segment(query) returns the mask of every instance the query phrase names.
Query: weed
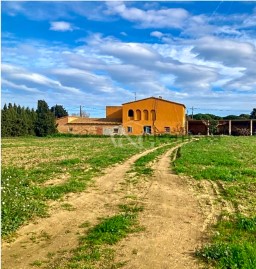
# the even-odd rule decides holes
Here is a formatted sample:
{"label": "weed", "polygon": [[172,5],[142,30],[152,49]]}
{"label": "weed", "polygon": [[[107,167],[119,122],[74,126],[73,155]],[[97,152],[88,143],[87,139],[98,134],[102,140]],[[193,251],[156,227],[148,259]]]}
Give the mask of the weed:
{"label": "weed", "polygon": [[46,256],[46,257],[50,259],[51,258],[53,258],[56,254],[57,253],[49,252],[48,252]]}
{"label": "weed", "polygon": [[78,227],[81,228],[87,228],[91,226],[90,222],[88,221],[87,221],[83,223]]}
{"label": "weed", "polygon": [[38,260],[35,261],[30,264],[30,265],[38,267],[41,267],[43,264],[43,262]]}
{"label": "weed", "polygon": [[145,209],[144,208],[143,206],[138,206],[137,203],[132,203],[128,204],[120,204],[119,207],[122,212],[127,213],[136,213],[141,212]]}
{"label": "weed", "polygon": [[72,205],[68,203],[63,203],[62,205],[61,203],[61,208],[68,211],[74,211],[75,209],[76,208]]}

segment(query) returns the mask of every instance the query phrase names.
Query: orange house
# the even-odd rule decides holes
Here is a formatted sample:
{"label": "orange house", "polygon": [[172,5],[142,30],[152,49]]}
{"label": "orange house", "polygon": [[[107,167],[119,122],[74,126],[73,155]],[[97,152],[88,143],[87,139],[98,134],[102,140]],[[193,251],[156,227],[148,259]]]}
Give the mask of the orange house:
{"label": "orange house", "polygon": [[122,104],[122,106],[106,106],[106,118],[97,119],[76,117],[65,117],[57,120],[59,132],[82,134],[99,134],[112,135],[117,134],[121,135],[125,134],[132,135],[155,134],[162,134],[166,133],[173,134],[185,134],[185,105],[177,103],[159,98],[151,97],[148,98]]}
{"label": "orange house", "polygon": [[133,135],[152,134],[162,134],[166,133],[175,134],[185,134],[185,113],[186,109],[184,105],[170,101],[159,98],[152,97],[127,103],[122,104],[122,125],[125,130],[125,133]]}

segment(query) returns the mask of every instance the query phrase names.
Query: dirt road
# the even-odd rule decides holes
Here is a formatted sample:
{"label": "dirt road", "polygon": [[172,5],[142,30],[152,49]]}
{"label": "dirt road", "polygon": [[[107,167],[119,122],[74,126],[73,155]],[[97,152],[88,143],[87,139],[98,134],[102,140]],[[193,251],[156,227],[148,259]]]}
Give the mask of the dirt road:
{"label": "dirt road", "polygon": [[203,232],[205,219],[200,208],[198,198],[194,195],[193,190],[187,183],[178,176],[171,173],[170,168],[170,155],[174,149],[170,150],[154,164],[155,174],[151,181],[145,181],[134,187],[129,186],[129,190],[122,187],[126,177],[126,173],[137,159],[153,150],[151,149],[134,156],[122,164],[106,170],[104,175],[95,179],[95,183],[80,194],[73,194],[66,197],[66,202],[72,205],[75,210],[69,211],[57,207],[48,218],[40,219],[21,228],[15,241],[11,243],[2,243],[2,269],[20,269],[35,268],[30,264],[37,260],[43,261],[48,259],[49,253],[56,253],[76,247],[81,224],[87,222],[93,225],[97,223],[99,218],[112,215],[118,211],[118,207],[127,191],[134,191],[145,205],[145,209],[140,215],[140,223],[146,228],[145,232],[134,234],[129,236],[116,246],[117,260],[128,260],[124,268],[173,268],[199,268],[197,261],[192,255],[196,247],[200,245]]}
{"label": "dirt road", "polygon": [[140,222],[146,228],[146,232],[133,235],[131,235],[117,246],[118,255],[120,259],[129,261],[123,268],[149,269],[157,268],[161,269],[168,268],[173,269],[200,268],[198,262],[193,256],[196,247],[198,247],[202,241],[204,223],[205,219],[201,213],[201,209],[192,189],[188,185],[182,178],[172,173],[170,167],[170,156],[175,148],[170,150],[159,159],[154,165],[155,173],[152,182],[148,182],[147,187],[144,186],[144,193],[141,193],[141,201],[144,205],[144,210],[140,217]]}

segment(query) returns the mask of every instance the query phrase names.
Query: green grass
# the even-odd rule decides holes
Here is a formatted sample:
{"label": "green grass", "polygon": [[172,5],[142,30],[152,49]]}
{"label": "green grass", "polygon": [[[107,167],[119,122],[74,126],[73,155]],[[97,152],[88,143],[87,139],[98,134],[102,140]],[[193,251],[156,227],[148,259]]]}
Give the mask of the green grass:
{"label": "green grass", "polygon": [[112,245],[119,241],[123,238],[130,232],[132,231],[130,227],[131,227],[134,221],[135,216],[132,214],[119,214],[105,220],[90,230],[89,232],[84,239],[88,244],[98,245],[107,244]]}
{"label": "green grass", "polygon": [[256,217],[250,218],[237,215],[239,216],[233,217],[230,221],[225,220],[218,223],[215,228],[217,235],[212,239],[212,243],[197,252],[197,255],[207,262],[212,263],[218,268],[227,269],[237,269],[235,268],[251,269],[256,268],[256,238],[255,240],[256,232]]}
{"label": "green grass", "polygon": [[181,149],[180,153],[182,157],[176,160],[174,169],[178,173],[182,173],[193,176],[196,179],[205,179],[229,181],[255,181],[256,175],[256,137],[221,137],[218,139],[201,139],[193,143],[186,145]]}
{"label": "green grass", "polygon": [[[85,235],[80,237],[79,246],[72,251],[68,260],[65,256],[62,260],[54,260],[48,264],[47,268],[65,269],[66,268],[120,268],[124,263],[117,263],[114,261],[115,255],[115,250],[111,247],[124,238],[129,234],[141,231],[142,227],[139,226],[137,218],[138,216],[138,212],[142,212],[143,208],[135,204],[125,205],[120,205],[121,212],[119,214],[106,218],[102,219],[100,223],[91,228],[85,230]],[[86,224],[84,228],[89,228]]]}
{"label": "green grass", "polygon": [[36,216],[42,217],[47,216],[47,201],[60,199],[66,194],[73,192],[79,192],[85,189],[92,178],[101,174],[104,169],[114,164],[122,162],[133,155],[146,149],[162,145],[178,140],[176,137],[150,137],[144,140],[140,137],[119,137],[115,138],[105,137],[61,137],[43,138],[30,137],[20,138],[6,138],[2,139],[2,175],[1,179],[2,189],[2,236],[5,238],[13,233],[23,224]]}
{"label": "green grass", "polygon": [[219,186],[221,186],[220,191],[223,199],[227,199],[233,203],[236,212],[228,216],[228,220],[222,217],[213,229],[214,235],[211,240],[210,244],[197,251],[197,255],[207,262],[213,265],[217,268],[226,269],[252,269],[256,268],[256,199],[255,195],[256,191],[256,137],[222,137],[218,139],[200,139],[199,141],[185,145],[181,148],[179,157],[174,163],[174,168],[177,173],[188,175],[198,180],[205,179],[216,181]]}
{"label": "green grass", "polygon": [[132,169],[128,172],[135,172],[136,174],[136,176],[147,175],[152,175],[153,173],[153,169],[150,165],[155,159],[163,154],[173,146],[174,145],[166,145],[149,153],[146,155],[141,157],[137,160],[134,163]]}

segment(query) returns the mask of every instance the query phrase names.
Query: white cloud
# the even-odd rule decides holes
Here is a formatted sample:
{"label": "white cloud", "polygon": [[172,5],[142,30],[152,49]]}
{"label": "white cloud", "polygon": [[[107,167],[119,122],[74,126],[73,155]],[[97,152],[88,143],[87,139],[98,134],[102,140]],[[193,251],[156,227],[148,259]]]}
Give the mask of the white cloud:
{"label": "white cloud", "polygon": [[[90,20],[105,21],[109,20],[126,21],[132,26],[129,30],[125,27],[117,29],[117,36],[131,42],[125,42],[115,37],[92,32],[86,36],[77,37],[77,41],[71,45],[60,43],[50,43],[33,40],[18,40],[13,36],[7,40],[7,35],[3,39],[3,82],[3,98],[10,98],[10,92],[15,96],[21,97],[20,92],[26,92],[35,98],[44,97],[70,105],[79,103],[98,104],[118,104],[132,99],[135,90],[138,98],[161,95],[165,98],[184,103],[188,106],[223,107],[235,105],[240,108],[250,107],[254,101],[256,85],[255,81],[256,51],[255,31],[248,29],[254,25],[254,12],[251,17],[246,14],[233,14],[225,16],[216,13],[212,16],[201,14],[194,15],[183,9],[168,8],[158,3],[148,3],[114,2],[98,3],[97,9],[81,8],[83,4],[78,2],[69,6],[71,12],[67,12],[68,3],[64,5],[62,10],[58,8],[58,14],[44,17],[45,10],[36,9],[38,19],[51,21],[51,30],[58,31],[71,31],[77,29],[69,21],[73,21],[69,14],[75,15],[79,14]],[[36,15],[32,14],[34,10],[29,10],[26,3],[12,7],[13,16],[21,13],[36,20]],[[145,42],[132,35],[132,31],[144,31],[143,28],[150,28],[143,32],[142,39],[147,33],[150,43]],[[216,92],[216,88],[221,92]]]}
{"label": "white cloud", "polygon": [[35,88],[30,88],[24,85],[19,85],[12,82],[8,81],[4,79],[2,79],[1,82],[2,87],[6,88],[6,89],[10,88],[19,90],[19,91],[21,90],[26,91],[32,93],[40,93],[40,91]]}
{"label": "white cloud", "polygon": [[63,32],[68,31],[72,31],[76,29],[76,27],[75,27],[71,24],[67,22],[61,21],[54,21],[49,23],[51,24],[51,25],[49,29],[53,31],[59,31]]}
{"label": "white cloud", "polygon": [[68,2],[61,2],[55,1],[57,2],[51,1],[53,2],[35,1],[4,1],[2,4],[2,12],[4,12],[8,14],[8,15],[15,16],[21,14],[25,16],[31,20],[38,21],[45,21],[49,20],[51,21],[65,18],[66,19],[72,18],[69,14],[72,8],[75,4],[75,2],[73,2],[71,7]]}
{"label": "white cloud", "polygon": [[24,68],[15,66],[8,64],[2,64],[2,74],[4,78],[5,82],[5,86],[8,82],[8,86],[12,86],[13,84],[13,88],[17,89],[18,88],[14,85],[19,85],[23,86],[23,89],[27,88],[28,89],[41,90],[45,89],[46,90],[53,90],[57,91],[62,92],[80,93],[80,90],[73,87],[70,87],[64,86],[58,81],[47,77],[43,75],[32,72],[29,71]]}
{"label": "white cloud", "polygon": [[[219,62],[225,64],[229,66],[243,67],[243,66],[247,67],[246,65],[252,65],[256,66],[256,49],[254,45],[250,43],[227,39],[221,39],[216,37],[208,36],[209,37],[204,37],[194,42],[195,47],[191,51],[198,54],[197,58],[202,58],[206,60]],[[250,66],[251,68],[254,66]]]}
{"label": "white cloud", "polygon": [[139,27],[146,28],[150,27],[153,28],[163,28],[167,27],[172,28],[180,28],[184,25],[184,21],[188,18],[189,14],[185,9],[179,8],[171,8],[155,9],[151,9],[145,10],[133,7],[128,7],[122,2],[117,2],[106,2],[107,8],[108,6],[107,14],[118,15],[127,20],[132,21],[137,23]]}
{"label": "white cloud", "polygon": [[161,32],[157,31],[154,31],[150,33],[151,36],[159,38],[163,37],[165,35]]}

